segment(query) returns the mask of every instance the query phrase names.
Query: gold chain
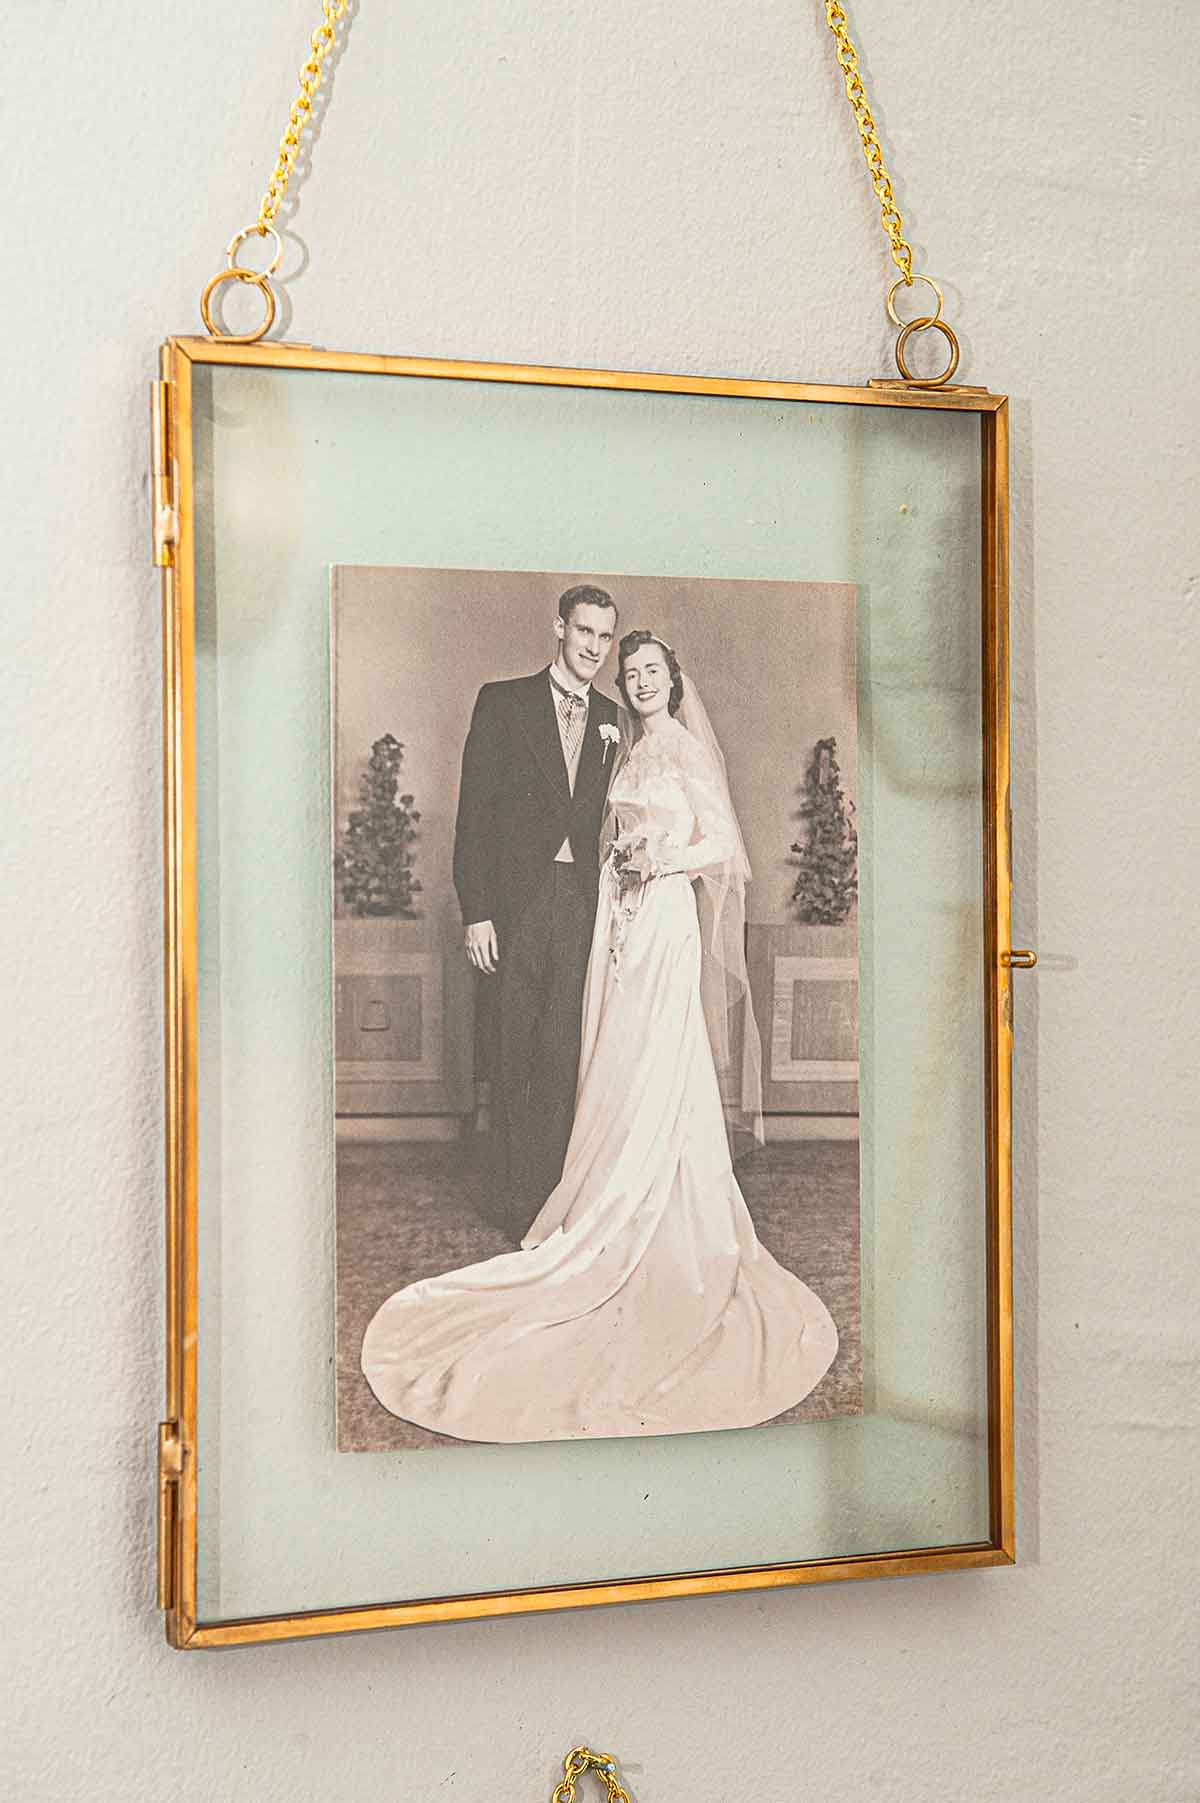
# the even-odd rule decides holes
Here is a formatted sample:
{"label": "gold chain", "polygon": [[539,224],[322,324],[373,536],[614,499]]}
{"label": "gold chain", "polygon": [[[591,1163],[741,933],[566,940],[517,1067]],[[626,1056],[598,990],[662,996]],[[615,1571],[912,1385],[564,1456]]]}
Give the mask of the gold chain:
{"label": "gold chain", "polygon": [[[265,335],[274,321],[277,303],[270,280],[282,259],[282,245],[275,222],[298,157],[303,132],[311,120],[314,98],[321,82],[324,62],[335,44],[336,28],[346,13],[348,0],[322,0],[322,20],[310,37],[310,57],[300,70],[300,90],[292,105],[274,170],[261,200],[257,221],[236,233],[226,249],[226,267],[211,279],[201,294],[200,308],[204,324],[211,337],[237,343],[253,343]],[[230,282],[256,287],[264,300],[264,317],[257,329],[244,333],[224,332],[214,320],[211,304],[217,289]],[[265,269],[256,271],[236,264],[235,257],[240,246],[250,235],[271,239],[275,253]]]}
{"label": "gold chain", "polygon": [[291,108],[288,123],[280,143],[278,160],[260,205],[257,223],[263,236],[273,225],[282,202],[299,152],[301,136],[311,117],[313,101],[321,81],[323,64],[334,44],[336,26],[344,16],[348,0],[322,0],[322,22],[313,33],[310,42],[311,55],[300,71],[300,91]]}
{"label": "gold chain", "polygon": [[551,1803],[575,1803],[576,1785],[578,1779],[589,1769],[595,1772],[604,1784],[607,1794],[607,1803],[630,1803],[629,1795],[616,1778],[613,1755],[593,1751],[583,1744],[571,1750],[563,1762],[564,1778],[556,1784],[551,1796]]}
{"label": "gold chain", "polygon": [[859,69],[857,51],[849,36],[846,16],[838,0],[826,0],[826,21],[838,44],[836,56],[843,75],[846,94],[856,121],[872,187],[880,206],[883,228],[890,241],[892,260],[901,271],[906,285],[911,286],[913,279],[911,247],[903,236],[903,221],[895,200],[890,176],[885,165],[882,149]]}
{"label": "gold chain", "polygon": [[[888,315],[900,329],[895,351],[897,365],[906,386],[932,389],[946,386],[958,366],[959,346],[955,334],[941,317],[943,299],[940,287],[930,278],[913,272],[913,250],[905,237],[903,223],[858,64],[858,53],[849,35],[846,15],[838,0],[825,0],[826,22],[837,43],[836,57],[843,76],[846,95],[856,122],[871,185],[880,208],[882,226],[890,244],[891,259],[901,273],[888,289],[886,300]],[[937,377],[917,378],[911,373],[904,353],[911,336],[933,329],[943,336],[949,349],[947,366]],[[936,296],[936,310],[904,321],[894,306],[895,292],[902,284],[909,289],[915,282],[926,282]]]}
{"label": "gold chain", "polygon": [[[274,170],[262,198],[256,222],[235,234],[226,251],[226,267],[210,280],[201,296],[201,315],[210,336],[240,343],[254,343],[268,331],[276,314],[276,296],[270,280],[282,258],[282,246],[275,222],[298,157],[303,132],[311,121],[314,99],[321,82],[324,63],[335,43],[337,26],[345,16],[349,0],[322,0],[322,19],[310,38],[310,55],[300,72],[300,90],[292,105]],[[858,53],[849,35],[846,14],[838,0],[825,0],[826,24],[836,40],[836,57],[843,76],[846,95],[857,125],[871,185],[880,208],[882,226],[890,242],[892,261],[901,273],[886,295],[889,315],[901,330],[895,353],[902,377],[912,386],[932,388],[945,386],[958,364],[958,339],[941,318],[942,292],[929,278],[913,274],[913,250],[903,235],[905,230],[858,64]],[[217,289],[230,282],[256,287],[264,298],[264,318],[256,330],[240,334],[225,332],[215,323],[210,305]],[[949,365],[939,377],[920,379],[911,376],[904,353],[910,337],[931,329],[939,331],[949,346]],[[895,290],[902,284],[910,289],[915,281],[927,281],[937,297],[936,311],[903,321],[894,308]],[[249,235],[272,239],[275,253],[265,269],[257,271],[237,265],[234,256]],[[615,1792],[610,1803],[621,1803]]]}

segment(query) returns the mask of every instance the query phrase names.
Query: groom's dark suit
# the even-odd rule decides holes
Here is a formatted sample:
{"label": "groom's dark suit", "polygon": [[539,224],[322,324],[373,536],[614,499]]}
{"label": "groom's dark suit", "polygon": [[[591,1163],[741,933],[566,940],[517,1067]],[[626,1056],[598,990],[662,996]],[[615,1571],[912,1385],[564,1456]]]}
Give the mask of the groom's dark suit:
{"label": "groom's dark suit", "polygon": [[[514,1210],[533,1216],[559,1179],[574,1114],[583,990],[598,893],[598,842],[612,758],[599,729],[617,724],[617,704],[593,688],[572,792],[548,671],[485,686],[480,690],[464,750],[454,852],[454,877],[465,925],[493,921],[499,946],[497,1055],[492,1094],[501,1177]],[[574,862],[556,862],[563,840],[569,840]]]}

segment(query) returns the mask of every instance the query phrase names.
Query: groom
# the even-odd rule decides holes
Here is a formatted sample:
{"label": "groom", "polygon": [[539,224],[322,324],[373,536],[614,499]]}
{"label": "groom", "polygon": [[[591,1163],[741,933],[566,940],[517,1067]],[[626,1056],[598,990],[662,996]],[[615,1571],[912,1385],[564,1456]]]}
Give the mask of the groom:
{"label": "groom", "polygon": [[477,698],[464,752],[454,851],[454,878],[463,914],[466,954],[473,967],[495,983],[498,1021],[492,1100],[499,1173],[510,1205],[528,1224],[559,1180],[573,1120],[580,1045],[583,992],[598,895],[598,843],[616,736],[617,706],[592,686],[614,643],[618,610],[606,590],[586,584],[567,589],[558,602],[555,661],[534,675],[484,685]]}

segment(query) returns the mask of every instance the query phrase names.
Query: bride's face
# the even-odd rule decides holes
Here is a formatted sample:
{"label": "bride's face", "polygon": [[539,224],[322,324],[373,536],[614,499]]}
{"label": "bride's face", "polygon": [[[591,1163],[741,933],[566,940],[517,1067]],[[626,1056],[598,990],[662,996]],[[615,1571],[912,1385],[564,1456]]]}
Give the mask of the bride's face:
{"label": "bride's face", "polygon": [[624,690],[630,707],[643,719],[666,711],[670,702],[672,680],[667,658],[661,647],[653,642],[636,649],[623,665]]}

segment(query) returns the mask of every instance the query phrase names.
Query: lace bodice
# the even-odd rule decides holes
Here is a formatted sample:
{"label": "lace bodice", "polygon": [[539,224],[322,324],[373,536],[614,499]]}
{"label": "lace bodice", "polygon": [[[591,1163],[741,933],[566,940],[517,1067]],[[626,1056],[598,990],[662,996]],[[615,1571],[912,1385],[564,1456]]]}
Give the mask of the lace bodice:
{"label": "lace bodice", "polygon": [[661,730],[641,737],[615,781],[609,799],[615,831],[611,836],[621,841],[644,836],[653,861],[661,874],[683,872],[692,876],[736,858],[740,837],[722,797],[722,788],[706,748],[676,720],[669,720]]}

